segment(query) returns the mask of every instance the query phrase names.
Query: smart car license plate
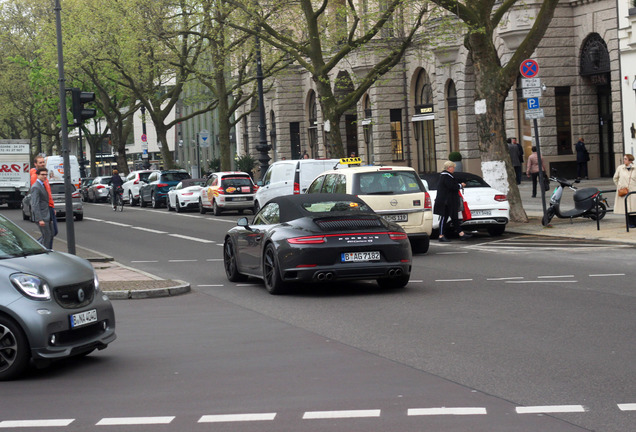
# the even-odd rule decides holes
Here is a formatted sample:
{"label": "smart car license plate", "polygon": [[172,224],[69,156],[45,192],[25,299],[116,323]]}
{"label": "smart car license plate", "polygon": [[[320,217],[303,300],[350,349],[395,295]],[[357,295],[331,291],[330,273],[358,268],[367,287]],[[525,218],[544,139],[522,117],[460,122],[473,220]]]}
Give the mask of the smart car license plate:
{"label": "smart car license plate", "polygon": [[376,251],[371,251],[369,252],[364,252],[342,253],[341,256],[341,262],[359,262],[376,261],[380,260],[380,252]]}
{"label": "smart car license plate", "polygon": [[245,197],[234,197],[233,196],[232,201],[245,201],[248,199]]}
{"label": "smart car license plate", "polygon": [[381,216],[386,220],[390,222],[407,222],[408,220],[408,214],[387,214]]}
{"label": "smart car license plate", "polygon": [[491,210],[471,210],[471,216],[475,217],[476,216],[491,216],[492,212]]}
{"label": "smart car license plate", "polygon": [[75,328],[89,324],[97,321],[97,313],[96,309],[82,312],[76,314],[70,315],[70,320],[71,328]]}

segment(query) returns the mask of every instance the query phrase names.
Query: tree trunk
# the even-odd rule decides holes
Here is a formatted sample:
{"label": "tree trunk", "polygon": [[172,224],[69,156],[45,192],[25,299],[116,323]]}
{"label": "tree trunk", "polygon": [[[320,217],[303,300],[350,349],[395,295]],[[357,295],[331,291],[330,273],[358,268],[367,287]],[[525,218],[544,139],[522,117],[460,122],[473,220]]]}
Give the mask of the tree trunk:
{"label": "tree trunk", "polygon": [[169,149],[167,138],[167,129],[159,126],[155,123],[155,127],[157,135],[158,140],[160,144],[160,148],[163,162],[164,169],[175,169],[175,164],[172,152]]}

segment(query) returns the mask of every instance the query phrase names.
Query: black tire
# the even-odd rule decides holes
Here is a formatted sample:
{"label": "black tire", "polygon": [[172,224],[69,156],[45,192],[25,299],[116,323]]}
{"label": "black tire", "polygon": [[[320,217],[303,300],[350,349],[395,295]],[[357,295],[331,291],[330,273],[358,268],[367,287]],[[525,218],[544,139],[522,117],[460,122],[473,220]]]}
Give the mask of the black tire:
{"label": "black tire", "polygon": [[0,380],[4,381],[14,379],[20,376],[27,366],[30,359],[30,348],[26,337],[19,325],[9,318],[4,316],[0,316]]}
{"label": "black tire", "polygon": [[589,213],[589,217],[593,220],[602,220],[606,214],[607,210],[607,209],[606,205],[602,202],[598,202],[599,211],[597,216],[596,212],[596,208],[592,208]]}
{"label": "black tire", "polygon": [[202,214],[206,214],[207,210],[202,204],[202,200],[200,198],[199,203],[199,213]]}
{"label": "black tire", "polygon": [[245,210],[241,209],[239,211],[238,209],[238,214],[241,215],[243,215],[244,211]]}
{"label": "black tire", "polygon": [[83,217],[83,213],[81,214],[76,214],[75,216],[75,220],[78,221],[82,221],[84,216]]}
{"label": "black tire", "polygon": [[169,212],[173,211],[173,207],[172,209],[170,202],[170,200],[167,196],[166,201],[166,207],[168,211]]}
{"label": "black tire", "polygon": [[220,216],[222,212],[221,208],[218,206],[216,200],[214,200],[213,203],[213,214],[216,216]]}
{"label": "black tire", "polygon": [[488,226],[487,230],[490,236],[496,237],[497,236],[501,236],[504,232],[506,227],[505,223],[504,225],[498,225]]}
{"label": "black tire", "polygon": [[120,211],[121,212],[123,212],[124,204],[123,197],[124,196],[120,195],[118,197],[116,209]]}
{"label": "black tire", "polygon": [[426,253],[429,249],[430,243],[430,239],[427,235],[424,239],[424,237],[411,240],[411,246],[412,252],[418,254],[422,254]]}
{"label": "black tire", "polygon": [[244,281],[248,278],[238,271],[236,255],[234,245],[229,237],[225,239],[223,250],[223,258],[226,275],[229,281],[234,282],[240,282]]}
{"label": "black tire", "polygon": [[385,278],[376,280],[380,288],[385,289],[399,289],[405,287],[408,283],[411,275],[407,275],[394,278]]}
{"label": "black tire", "polygon": [[129,191],[129,204],[131,207],[136,205],[137,204],[135,200],[133,199],[132,192]]}
{"label": "black tire", "polygon": [[151,194],[151,200],[152,208],[156,209],[160,208],[161,204],[156,198],[154,192],[152,193]]}
{"label": "black tire", "polygon": [[140,193],[139,201],[140,207],[144,208],[147,207],[147,204],[143,199],[142,195]]}
{"label": "black tire", "polygon": [[286,290],[286,285],[280,274],[275,248],[271,243],[267,245],[263,258],[263,278],[265,285],[265,287],[270,294],[275,295],[285,294]]}
{"label": "black tire", "polygon": [[546,213],[542,219],[542,224],[543,226],[547,226],[555,215],[555,213],[554,206],[553,208],[552,206],[547,209]]}
{"label": "black tire", "polygon": [[178,199],[176,202],[176,206],[175,208],[177,213],[181,213],[183,212],[183,208],[180,205]]}
{"label": "black tire", "polygon": [[258,213],[259,210],[260,212],[260,206],[258,202],[255,202],[254,206],[253,211],[254,214]]}
{"label": "black tire", "polygon": [[89,192],[89,202],[94,203],[96,203],[96,199],[94,194],[91,198],[90,194]]}

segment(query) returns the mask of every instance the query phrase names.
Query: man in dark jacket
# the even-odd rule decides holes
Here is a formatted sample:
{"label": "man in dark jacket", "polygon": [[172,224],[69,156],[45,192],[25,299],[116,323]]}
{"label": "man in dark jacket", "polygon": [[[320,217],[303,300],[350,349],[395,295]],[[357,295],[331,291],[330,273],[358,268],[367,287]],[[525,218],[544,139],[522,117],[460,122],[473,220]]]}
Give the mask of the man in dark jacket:
{"label": "man in dark jacket", "polygon": [[590,159],[589,154],[585,146],[584,140],[585,139],[581,137],[575,145],[577,166],[577,180],[579,180],[583,177],[588,180],[588,170],[587,163]]}
{"label": "man in dark jacket", "polygon": [[31,189],[31,206],[32,220],[38,224],[42,237],[40,241],[43,246],[49,249],[52,249],[53,237],[53,231],[51,218],[51,214],[49,210],[49,195],[45,187],[44,182],[47,178],[48,170],[45,168],[37,168],[36,173],[37,179],[34,183]]}
{"label": "man in dark jacket", "polygon": [[458,234],[461,240],[469,239],[472,235],[464,233],[459,224],[458,214],[460,210],[459,205],[459,192],[460,188],[465,187],[465,183],[458,183],[453,174],[454,174],[456,163],[447,160],[444,164],[444,170],[440,173],[440,177],[437,188],[437,195],[435,199],[434,214],[440,215],[439,234],[439,242],[451,242],[444,234],[449,217],[453,227]]}

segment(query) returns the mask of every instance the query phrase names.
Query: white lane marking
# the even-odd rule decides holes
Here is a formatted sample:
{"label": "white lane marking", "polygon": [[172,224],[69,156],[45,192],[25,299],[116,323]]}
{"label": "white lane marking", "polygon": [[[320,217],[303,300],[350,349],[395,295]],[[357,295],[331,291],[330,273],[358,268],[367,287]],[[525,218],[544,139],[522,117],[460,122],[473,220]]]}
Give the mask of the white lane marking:
{"label": "white lane marking", "polygon": [[198,423],[205,423],[228,422],[258,421],[271,421],[276,417],[276,413],[256,413],[254,414],[238,414],[216,415],[205,415],[201,417],[198,421]]}
{"label": "white lane marking", "polygon": [[175,416],[163,416],[161,417],[130,417],[108,418],[104,418],[99,421],[96,425],[118,426],[125,425],[139,425],[162,424],[170,424],[174,420]]}
{"label": "white lane marking", "polygon": [[424,281],[422,280],[415,280],[411,279],[410,281],[409,279],[409,283],[421,283]]}
{"label": "white lane marking", "polygon": [[215,243],[214,241],[188,236],[177,234],[167,234],[170,236],[188,240],[204,243]]}
{"label": "white lane marking", "polygon": [[340,411],[309,411],[304,413],[303,419],[326,419],[349,418],[358,418],[379,417],[382,410],[342,410]]}
{"label": "white lane marking", "polygon": [[506,283],[515,284],[536,283],[576,283],[579,281],[573,280],[534,280],[530,281],[506,281]]}
{"label": "white lane marking", "polygon": [[200,285],[197,285],[197,287],[220,287],[225,286],[222,284],[204,284]]}
{"label": "white lane marking", "polygon": [[131,226],[132,229],[134,229],[148,232],[152,233],[161,234],[167,234],[167,232],[151,229],[143,227]]}
{"label": "white lane marking", "polygon": [[43,420],[22,420],[0,421],[0,428],[41,427],[61,427],[68,426],[76,419],[47,419]]}
{"label": "white lane marking", "polygon": [[132,225],[128,224],[121,223],[112,221],[103,221],[101,222],[105,223],[118,226],[125,227],[132,227]]}
{"label": "white lane marking", "polygon": [[452,408],[442,407],[440,408],[425,408],[409,409],[407,413],[408,416],[422,416],[445,415],[486,415],[487,411],[486,408],[480,407],[454,407]]}
{"label": "white lane marking", "polygon": [[223,261],[223,259],[221,258],[217,259],[206,259],[206,261],[210,262],[219,261]]}
{"label": "white lane marking", "polygon": [[564,413],[585,412],[586,410],[584,406],[580,405],[554,405],[552,406],[537,406],[517,407],[515,411],[519,414],[551,413]]}
{"label": "white lane marking", "polygon": [[169,260],[167,261],[173,263],[190,262],[198,262],[198,260],[194,259],[175,259],[171,260]]}
{"label": "white lane marking", "polygon": [[622,411],[636,411],[636,403],[629,403],[625,404],[618,404],[619,409]]}
{"label": "white lane marking", "polygon": [[439,280],[435,280],[435,282],[458,282],[469,281],[473,281],[473,279],[441,279]]}
{"label": "white lane marking", "polygon": [[445,255],[462,254],[466,254],[469,252],[463,251],[457,251],[455,252],[439,252],[435,254],[438,255]]}
{"label": "white lane marking", "polygon": [[538,279],[558,278],[572,278],[575,276],[573,275],[557,275],[549,276],[545,275],[547,276],[537,276]]}
{"label": "white lane marking", "polygon": [[491,281],[495,281],[512,280],[520,280],[524,278],[522,277],[500,277],[498,278],[487,278],[486,280]]}
{"label": "white lane marking", "polygon": [[160,261],[156,260],[139,260],[135,261],[131,261],[131,263],[157,263]]}
{"label": "white lane marking", "polygon": [[237,284],[235,285],[239,287],[248,286],[256,286],[260,284],[255,284],[255,283],[253,284]]}
{"label": "white lane marking", "polygon": [[603,277],[620,276],[624,276],[627,274],[623,273],[617,273],[613,274],[590,274],[589,277]]}

